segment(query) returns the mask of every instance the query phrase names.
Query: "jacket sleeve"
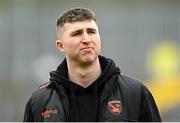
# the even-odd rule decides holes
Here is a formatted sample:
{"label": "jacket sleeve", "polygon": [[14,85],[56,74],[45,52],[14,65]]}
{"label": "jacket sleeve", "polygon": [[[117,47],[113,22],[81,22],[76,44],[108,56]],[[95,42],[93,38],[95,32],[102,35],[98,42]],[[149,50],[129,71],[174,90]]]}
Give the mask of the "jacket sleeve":
{"label": "jacket sleeve", "polygon": [[24,122],[33,122],[33,118],[31,110],[31,100],[29,100],[26,104],[24,115],[23,123]]}
{"label": "jacket sleeve", "polygon": [[141,90],[142,98],[140,113],[140,121],[147,122],[161,122],[161,119],[157,106],[153,97],[149,90],[144,86],[142,86],[142,92]]}

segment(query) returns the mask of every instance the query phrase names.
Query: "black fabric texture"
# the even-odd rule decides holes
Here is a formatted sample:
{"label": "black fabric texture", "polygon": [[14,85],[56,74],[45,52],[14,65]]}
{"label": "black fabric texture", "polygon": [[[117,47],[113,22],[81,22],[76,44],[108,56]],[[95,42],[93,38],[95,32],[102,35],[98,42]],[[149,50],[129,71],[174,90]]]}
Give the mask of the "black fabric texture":
{"label": "black fabric texture", "polygon": [[149,91],[145,86],[142,86],[141,92],[142,96],[143,99],[142,99],[140,111],[140,121],[143,122],[151,122],[153,118],[154,123],[155,122],[159,122],[163,121],[161,120],[159,112],[154,99],[152,95]]}

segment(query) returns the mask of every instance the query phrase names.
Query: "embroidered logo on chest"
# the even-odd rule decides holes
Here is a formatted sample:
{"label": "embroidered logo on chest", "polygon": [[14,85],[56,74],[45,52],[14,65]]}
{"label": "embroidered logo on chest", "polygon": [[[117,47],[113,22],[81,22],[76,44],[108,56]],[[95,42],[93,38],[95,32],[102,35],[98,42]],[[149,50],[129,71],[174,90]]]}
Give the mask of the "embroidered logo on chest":
{"label": "embroidered logo on chest", "polygon": [[112,100],[114,101],[109,101],[108,104],[109,111],[114,115],[119,115],[121,113],[122,109],[121,101],[117,100]]}

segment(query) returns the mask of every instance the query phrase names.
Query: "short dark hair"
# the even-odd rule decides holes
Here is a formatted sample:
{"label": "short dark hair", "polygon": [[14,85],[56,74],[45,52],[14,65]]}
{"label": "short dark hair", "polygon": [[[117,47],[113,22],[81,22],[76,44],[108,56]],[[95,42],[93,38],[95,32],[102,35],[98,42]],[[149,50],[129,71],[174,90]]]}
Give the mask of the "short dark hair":
{"label": "short dark hair", "polygon": [[80,21],[90,20],[94,20],[96,23],[96,20],[95,13],[90,10],[91,9],[76,7],[78,8],[72,8],[69,10],[64,12],[57,20],[57,27],[61,26],[59,27],[61,27],[66,23],[70,23]]}

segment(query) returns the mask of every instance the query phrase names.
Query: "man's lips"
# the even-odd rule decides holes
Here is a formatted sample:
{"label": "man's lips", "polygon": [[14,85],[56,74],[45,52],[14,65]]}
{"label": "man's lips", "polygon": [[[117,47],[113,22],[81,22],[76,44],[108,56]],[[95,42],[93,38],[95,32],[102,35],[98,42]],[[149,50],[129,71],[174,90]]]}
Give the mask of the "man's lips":
{"label": "man's lips", "polygon": [[85,48],[81,48],[81,51],[84,53],[91,53],[93,48],[91,47],[83,47]]}
{"label": "man's lips", "polygon": [[91,47],[83,47],[85,48],[81,48],[81,50],[90,50],[94,48]]}

